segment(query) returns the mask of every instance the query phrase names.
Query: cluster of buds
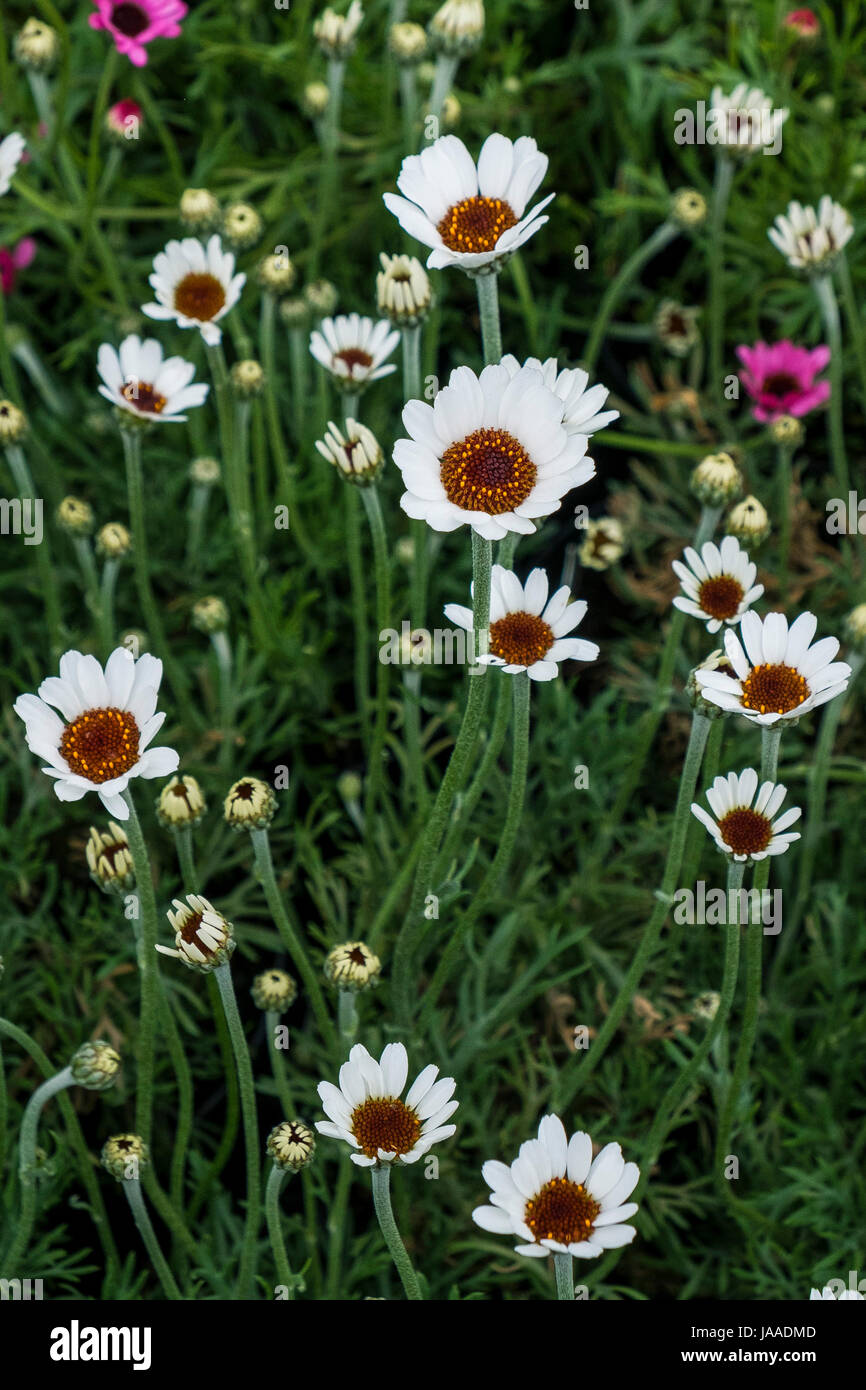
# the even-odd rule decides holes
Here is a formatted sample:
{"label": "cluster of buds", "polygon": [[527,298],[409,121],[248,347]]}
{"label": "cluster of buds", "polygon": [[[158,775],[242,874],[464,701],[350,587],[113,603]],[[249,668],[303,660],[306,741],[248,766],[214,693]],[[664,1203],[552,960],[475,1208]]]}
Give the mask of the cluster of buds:
{"label": "cluster of buds", "polygon": [[669,214],[671,220],[684,230],[693,230],[703,225],[706,220],[708,211],[706,199],[697,190],[690,188],[685,188],[676,192],[672,197]]}
{"label": "cluster of buds", "polygon": [[316,448],[320,454],[337,468],[344,479],[360,486],[367,486],[375,481],[383,467],[384,456],[376,438],[367,427],[349,418],[345,423],[345,437],[333,422],[329,422],[325,440],[316,440]]}
{"label": "cluster of buds", "polygon": [[741,495],[743,487],[743,476],[734,459],[726,452],[720,452],[705,457],[694,469],[690,481],[690,489],[702,504],[713,507],[725,505]]}
{"label": "cluster of buds", "polygon": [[255,977],[251,990],[253,1001],[258,1008],[266,1012],[282,1013],[287,1011],[297,996],[297,983],[284,969],[272,968]]}
{"label": "cluster of buds", "polygon": [[107,1042],[96,1040],[82,1045],[73,1056],[70,1065],[70,1070],[76,1084],[93,1091],[103,1091],[109,1089],[116,1081],[121,1062],[120,1056]]}
{"label": "cluster of buds", "polygon": [[224,803],[224,814],[227,825],[236,830],[258,830],[267,828],[273,819],[277,806],[277,800],[273,789],[264,781],[251,777],[244,777],[235,782],[229,790]]}
{"label": "cluster of buds", "polygon": [[386,317],[397,327],[414,325],[423,321],[429,311],[432,301],[432,292],[429,277],[417,258],[402,254],[390,256],[380,252],[381,271],[377,273],[376,287],[379,316]]}
{"label": "cluster of buds", "polygon": [[160,953],[178,958],[188,967],[202,973],[208,973],[229,960],[236,946],[232,925],[200,894],[188,894],[185,902],[177,899],[173,900],[174,912],[168,911],[167,917],[175,933],[175,947],[171,948],[158,944],[155,949]]}
{"label": "cluster of buds", "polygon": [[111,522],[105,524],[97,533],[95,545],[97,554],[100,558],[109,559],[120,559],[131,551],[132,543],[131,535],[126,526],[118,522]]}
{"label": "cluster of buds", "polygon": [[206,803],[198,782],[193,776],[175,774],[162,789],[155,803],[157,820],[164,828],[176,831],[184,828],[197,826],[206,813]]}
{"label": "cluster of buds", "polygon": [[268,1136],[266,1148],[276,1167],[287,1172],[295,1173],[310,1163],[315,1152],[315,1137],[312,1130],[306,1125],[298,1120],[282,1122],[273,1128]]}
{"label": "cluster of buds", "polygon": [[296,279],[296,270],[288,255],[280,250],[266,256],[259,262],[256,273],[259,284],[267,292],[276,295],[286,295],[292,288]]}
{"label": "cluster of buds", "polygon": [[61,502],[57,511],[57,521],[59,526],[73,536],[91,534],[95,523],[93,509],[87,501],[71,496],[67,496]]}
{"label": "cluster of buds", "polygon": [[314,22],[313,29],[314,36],[324,56],[330,59],[343,60],[352,52],[364,14],[360,0],[352,0],[345,16],[338,14],[329,7],[325,9],[320,17]]}
{"label": "cluster of buds", "polygon": [[445,0],[444,4],[438,9],[429,23],[428,30],[431,46],[435,51],[457,57],[463,56],[477,49],[482,40],[485,24],[485,13],[483,0]]}
{"label": "cluster of buds", "polygon": [[338,945],[329,952],[324,963],[324,975],[328,983],[343,991],[359,992],[377,986],[381,972],[381,962],[363,941],[350,941]]}
{"label": "cluster of buds", "polygon": [[149,1166],[150,1158],[148,1147],[139,1135],[131,1133],[113,1135],[106,1142],[101,1152],[101,1164],[117,1181],[137,1181],[142,1171]]}
{"label": "cluster of buds", "polygon": [[621,523],[615,517],[602,517],[588,522],[585,532],[585,537],[579,549],[579,559],[583,566],[603,572],[619,561],[625,550],[625,534]]}
{"label": "cluster of buds", "polygon": [[179,206],[180,221],[186,229],[200,235],[215,231],[219,227],[221,220],[221,211],[219,201],[211,191],[205,188],[187,188],[182,194]]}
{"label": "cluster of buds", "polygon": [[101,831],[91,826],[85,851],[88,868],[93,881],[108,894],[122,895],[134,888],[135,880],[133,862],[126,834],[116,822],[110,820],[108,831]]}

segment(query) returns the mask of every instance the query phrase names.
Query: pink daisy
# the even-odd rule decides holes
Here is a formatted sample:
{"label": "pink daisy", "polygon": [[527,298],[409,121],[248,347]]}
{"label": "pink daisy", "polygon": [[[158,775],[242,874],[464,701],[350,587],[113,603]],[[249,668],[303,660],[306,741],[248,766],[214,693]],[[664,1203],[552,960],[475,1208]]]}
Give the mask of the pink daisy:
{"label": "pink daisy", "polygon": [[10,294],[14,288],[18,272],[30,265],[36,254],[36,242],[30,237],[21,239],[11,250],[0,246],[0,288],[5,296]]}
{"label": "pink daisy", "polygon": [[112,35],[118,52],[127,56],[136,67],[147,64],[145,45],[155,38],[171,38],[179,36],[181,31],[179,22],[187,13],[188,6],[180,0],[94,0],[98,13],[89,15],[90,26],[95,29],[104,29]]}
{"label": "pink daisy", "polygon": [[826,344],[811,350],[795,345],[789,339],[770,345],[760,341],[753,347],[741,346],[737,348],[737,355],[746,369],[738,374],[746,390],[756,403],[753,409],[753,418],[764,423],[783,416],[801,417],[828,400],[831,388],[827,381],[816,382],[815,378],[830,360],[830,349]]}

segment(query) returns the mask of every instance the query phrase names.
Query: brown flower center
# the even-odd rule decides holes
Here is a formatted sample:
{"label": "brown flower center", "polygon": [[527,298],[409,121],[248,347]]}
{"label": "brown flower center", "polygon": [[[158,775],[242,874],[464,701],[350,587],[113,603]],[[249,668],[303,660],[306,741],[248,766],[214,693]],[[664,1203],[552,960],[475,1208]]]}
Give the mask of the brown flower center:
{"label": "brown flower center", "polygon": [[545,657],[554,641],[553,631],[539,616],[522,611],[508,614],[490,625],[489,636],[489,652],[503,659],[507,664],[529,666]]}
{"label": "brown flower center", "polygon": [[451,207],[440,221],[437,229],[445,245],[453,251],[471,253],[488,252],[494,249],[502,233],[517,225],[518,219],[506,201],[476,195],[461,201]]}
{"label": "brown flower center", "polygon": [[212,319],[224,306],[226,297],[223,285],[216,277],[208,273],[190,272],[179,281],[174,290],[174,308],[180,313],[189,318],[204,322]]}
{"label": "brown flower center", "polygon": [[700,585],[698,600],[700,607],[712,618],[721,620],[730,619],[736,615],[745,592],[740,583],[729,575],[711,577]]}
{"label": "brown flower center", "polygon": [[586,1240],[591,1236],[594,1222],[601,1210],[601,1204],[591,1197],[582,1184],[577,1184],[564,1177],[551,1179],[526,1205],[524,1219],[537,1241],[548,1239],[564,1244],[576,1244]]}
{"label": "brown flower center", "polygon": [[160,414],[166,405],[166,398],[154,390],[153,384],[130,379],[120,390],[125,400],[134,405],[140,412]]}
{"label": "brown flower center", "polygon": [[60,741],[59,751],[72,771],[98,785],[126,773],[139,759],[139,728],[132,714],[112,707],[86,711],[66,726]]}
{"label": "brown flower center", "polygon": [[719,823],[719,828],[722,838],[735,854],[752,854],[765,850],[770,842],[772,835],[771,822],[764,816],[749,808],[737,808],[723,816]]}
{"label": "brown flower center", "polygon": [[795,668],[779,664],[767,664],[754,667],[742,683],[742,702],[744,707],[758,712],[784,714],[794,709],[804,701],[811,692],[805,679]]}
{"label": "brown flower center", "polygon": [[784,397],[800,389],[800,383],[790,373],[779,372],[767,376],[762,383],[762,388],[765,393],[777,397]]}
{"label": "brown flower center", "polygon": [[130,3],[122,3],[113,7],[112,16],[112,24],[122,34],[129,37],[135,37],[141,33],[147,28],[149,21],[147,14],[137,5]]}
{"label": "brown flower center", "polygon": [[213,954],[212,947],[199,937],[198,932],[203,920],[203,913],[194,910],[187,918],[180,929],[181,938],[187,944],[194,944],[204,956],[209,957]]}
{"label": "brown flower center", "polygon": [[483,429],[474,432],[465,439],[451,445],[443,454],[440,465],[440,477],[449,501],[466,510],[474,510],[496,515],[511,511],[527,499],[535,483],[537,474],[536,466],[520,444],[511,434],[501,430]]}
{"label": "brown flower center", "polygon": [[391,1097],[368,1099],[354,1109],[351,1119],[351,1129],[363,1152],[369,1158],[377,1158],[379,1149],[399,1155],[405,1154],[413,1148],[421,1133],[421,1123],[416,1114],[399,1099]]}
{"label": "brown flower center", "polygon": [[354,378],[356,366],[366,370],[373,366],[373,357],[361,348],[347,348],[334,353],[334,361],[342,361],[348,369],[349,376]]}

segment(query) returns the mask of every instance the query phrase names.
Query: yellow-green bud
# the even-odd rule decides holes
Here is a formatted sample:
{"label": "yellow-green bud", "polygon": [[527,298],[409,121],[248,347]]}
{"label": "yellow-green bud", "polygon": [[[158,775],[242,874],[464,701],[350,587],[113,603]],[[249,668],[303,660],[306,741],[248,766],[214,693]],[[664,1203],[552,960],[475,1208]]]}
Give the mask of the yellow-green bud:
{"label": "yellow-green bud", "polygon": [[111,522],[104,525],[96,535],[96,552],[102,558],[116,559],[126,555],[131,549],[132,543],[131,536],[128,530],[122,523]]}
{"label": "yellow-green bud", "polygon": [[206,803],[198,782],[193,776],[175,774],[162,789],[155,803],[157,820],[165,829],[175,830],[198,825],[206,813]]}
{"label": "yellow-green bud", "polygon": [[193,483],[205,486],[214,486],[221,480],[221,471],[219,463],[215,459],[208,457],[201,457],[194,460],[190,466],[190,478]]}
{"label": "yellow-green bud", "polygon": [[776,444],[792,448],[799,446],[803,441],[805,432],[801,420],[793,416],[783,415],[772,421],[769,428],[771,437]]}
{"label": "yellow-green bud", "polygon": [[23,412],[9,400],[0,400],[0,445],[6,446],[18,443],[27,434],[28,424],[27,419]]}
{"label": "yellow-green bud", "polygon": [[732,456],[724,451],[705,457],[693,470],[690,481],[690,490],[705,506],[718,507],[739,498],[743,488],[743,476]]}
{"label": "yellow-green bud", "polygon": [[314,119],[321,117],[326,110],[330,99],[330,92],[326,83],[319,81],[314,81],[307,84],[304,89],[302,104],[307,115]]}
{"label": "yellow-green bud", "polygon": [[280,317],[288,328],[305,328],[310,318],[310,306],[302,296],[283,299],[280,303],[279,308]]}
{"label": "yellow-green bud", "polygon": [[389,50],[398,63],[411,65],[422,61],[427,52],[428,42],[424,28],[419,24],[411,22],[399,22],[392,25],[388,37]]}
{"label": "yellow-green bud", "polygon": [[233,828],[239,830],[249,830],[264,829],[271,823],[277,807],[277,799],[271,787],[262,780],[251,777],[244,777],[234,783],[225,798],[224,807],[225,821]]}
{"label": "yellow-green bud", "polygon": [[380,252],[381,271],[377,273],[376,287],[379,313],[399,327],[421,323],[426,316],[432,303],[432,291],[429,278],[417,258],[403,254],[390,256]]}
{"label": "yellow-green bud", "polygon": [[115,822],[110,820],[108,831],[101,831],[91,826],[85,851],[88,868],[93,881],[108,894],[123,895],[134,887],[135,877],[132,857],[125,831]]}
{"label": "yellow-green bud", "polygon": [[278,295],[285,295],[293,286],[296,279],[296,270],[289,256],[279,251],[264,257],[259,263],[257,270],[257,277],[261,286],[269,292]]}
{"label": "yellow-green bud", "polygon": [[61,502],[57,512],[57,522],[64,530],[73,535],[89,535],[94,529],[94,515],[92,507],[84,500],[68,496]]}
{"label": "yellow-green bud", "polygon": [[336,287],[329,281],[325,279],[319,279],[307,285],[303,291],[305,300],[314,316],[319,317],[326,317],[332,314],[338,303],[338,293]]}
{"label": "yellow-green bud", "polygon": [[200,631],[208,635],[223,631],[227,628],[229,620],[229,614],[227,606],[221,598],[211,595],[198,600],[193,606],[192,615],[192,623]]}
{"label": "yellow-green bud", "polygon": [[140,1136],[132,1133],[114,1135],[106,1141],[101,1153],[101,1162],[108,1172],[119,1181],[138,1180],[142,1171],[149,1166],[150,1160],[148,1147]]}
{"label": "yellow-green bud", "polygon": [[750,495],[733,508],[727,519],[726,531],[748,546],[759,546],[770,533],[770,525],[768,515],[764,507],[756,497]]}
{"label": "yellow-green bud", "polygon": [[60,45],[56,31],[39,19],[32,17],[25,22],[23,27],[16,35],[13,42],[13,48],[15,59],[22,67],[31,71],[45,74],[53,69],[59,57]]}
{"label": "yellow-green bud", "polygon": [[77,1084],[89,1090],[102,1091],[109,1089],[116,1081],[121,1061],[119,1054],[105,1041],[92,1041],[84,1044],[79,1048],[71,1060],[70,1067],[74,1080]]}
{"label": "yellow-green bud", "polygon": [[844,626],[845,633],[851,644],[860,647],[866,646],[866,602],[858,605],[848,614]]}
{"label": "yellow-green bud", "polygon": [[375,986],[381,973],[381,962],[363,941],[350,941],[333,948],[327,955],[324,966],[325,977],[328,982],[341,990],[359,992]]}
{"label": "yellow-green bud", "polygon": [[220,225],[221,215],[219,200],[207,188],[187,188],[183,193],[180,200],[179,211],[180,220],[187,229],[194,232],[203,233],[215,230]]}
{"label": "yellow-green bud", "polygon": [[708,210],[706,200],[697,190],[690,188],[683,188],[673,195],[670,210],[670,218],[684,229],[692,229],[702,226],[706,219]]}
{"label": "yellow-green bud", "polygon": [[265,383],[265,374],[260,363],[253,359],[246,359],[237,362],[232,367],[230,373],[232,387],[236,395],[244,399],[249,399],[260,396],[264,389]]}
{"label": "yellow-green bud", "polygon": [[482,0],[445,0],[430,21],[428,28],[431,44],[435,51],[454,56],[462,56],[475,50],[481,43],[485,25],[485,12]]}
{"label": "yellow-green bud", "polygon": [[272,1129],[267,1140],[267,1151],[277,1168],[290,1172],[296,1172],[310,1163],[315,1152],[315,1137],[313,1131],[299,1120],[283,1122]]}
{"label": "yellow-green bud", "polygon": [[257,211],[251,205],[239,202],[226,207],[223,217],[223,234],[231,246],[237,250],[247,249],[260,241],[264,230],[264,225]]}
{"label": "yellow-green bud", "polygon": [[296,982],[285,970],[272,968],[255,977],[251,990],[253,1000],[258,1008],[268,1012],[279,1013],[285,1012],[295,1000],[298,991]]}

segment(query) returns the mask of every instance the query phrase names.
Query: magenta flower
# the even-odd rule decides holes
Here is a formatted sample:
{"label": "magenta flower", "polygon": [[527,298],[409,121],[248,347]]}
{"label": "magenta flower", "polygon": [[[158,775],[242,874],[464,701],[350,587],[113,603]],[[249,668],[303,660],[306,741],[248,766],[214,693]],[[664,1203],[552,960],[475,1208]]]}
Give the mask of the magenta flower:
{"label": "magenta flower", "polygon": [[741,346],[737,348],[737,355],[746,368],[738,374],[748,394],[756,403],[752,412],[755,419],[762,422],[772,421],[786,415],[800,417],[810,412],[829,398],[831,389],[828,381],[815,382],[815,378],[830,360],[830,348],[824,345],[811,350],[798,346],[787,340],[770,345],[760,341],[753,347]]}
{"label": "magenta flower", "polygon": [[5,296],[10,294],[14,287],[18,271],[23,269],[30,265],[36,254],[36,242],[31,238],[24,238],[11,250],[0,246],[0,288]]}
{"label": "magenta flower", "polygon": [[155,38],[171,38],[179,36],[181,31],[179,22],[187,13],[188,7],[180,0],[94,0],[98,13],[89,15],[90,26],[95,29],[104,29],[113,36],[117,50],[128,57],[136,67],[147,64],[145,45]]}

